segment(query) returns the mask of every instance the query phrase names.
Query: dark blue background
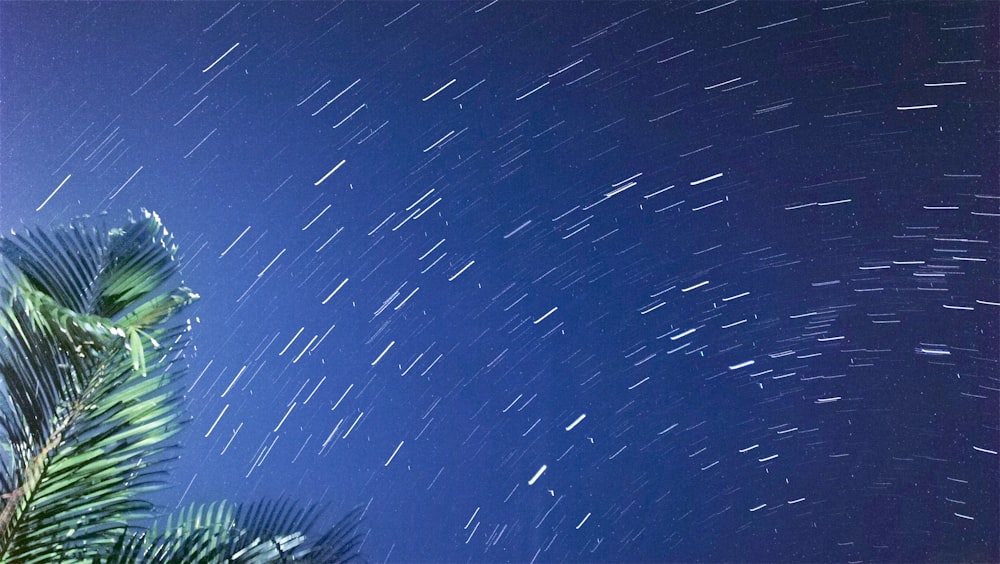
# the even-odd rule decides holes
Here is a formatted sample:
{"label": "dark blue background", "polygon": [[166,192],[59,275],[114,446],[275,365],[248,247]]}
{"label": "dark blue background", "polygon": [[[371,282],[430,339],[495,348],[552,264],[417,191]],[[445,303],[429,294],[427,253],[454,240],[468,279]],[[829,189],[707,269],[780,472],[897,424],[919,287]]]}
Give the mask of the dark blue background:
{"label": "dark blue background", "polygon": [[[287,496],[331,505],[330,519],[353,505],[366,505],[363,550],[372,561],[996,561],[998,554],[998,313],[997,10],[989,2],[718,2],[702,3],[0,3],[0,229],[55,223],[86,213],[155,209],[182,246],[184,279],[204,297],[187,312],[196,326],[188,353],[190,426],[164,502],[165,511],[192,501]],[[605,199],[626,178],[637,184]]]}

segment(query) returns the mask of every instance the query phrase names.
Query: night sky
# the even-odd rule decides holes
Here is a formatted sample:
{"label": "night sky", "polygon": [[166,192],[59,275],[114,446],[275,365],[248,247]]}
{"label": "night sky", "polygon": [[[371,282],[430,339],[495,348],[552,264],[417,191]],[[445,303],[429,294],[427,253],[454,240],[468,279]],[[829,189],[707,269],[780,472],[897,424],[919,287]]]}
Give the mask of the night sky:
{"label": "night sky", "polygon": [[992,2],[533,2],[484,1],[475,3],[102,3],[0,2],[0,229],[7,231],[105,213],[113,225],[142,207],[157,211],[181,248],[183,280],[203,297],[183,314],[194,323],[186,383],[191,423],[162,501],[165,512],[194,501],[287,497],[329,505],[329,522],[354,506],[365,506],[363,553],[373,562],[997,561],[1000,557],[998,256],[1000,252],[998,9]]}

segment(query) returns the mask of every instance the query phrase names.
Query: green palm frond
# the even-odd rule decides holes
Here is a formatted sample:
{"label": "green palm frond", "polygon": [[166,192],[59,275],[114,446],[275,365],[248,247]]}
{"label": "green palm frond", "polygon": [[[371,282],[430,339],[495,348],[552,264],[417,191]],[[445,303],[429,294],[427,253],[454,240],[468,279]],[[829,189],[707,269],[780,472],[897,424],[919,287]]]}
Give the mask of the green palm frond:
{"label": "green palm frond", "polygon": [[334,527],[321,536],[313,534],[323,513],[318,506],[300,507],[286,500],[258,502],[240,507],[236,517],[236,526],[241,531],[239,545],[230,547],[232,561],[246,563],[300,561],[313,562],[349,562],[357,558],[360,541],[357,531],[362,511],[360,507],[343,516]]}
{"label": "green palm frond", "polygon": [[361,559],[360,549],[363,539],[358,530],[363,513],[362,507],[357,507],[348,513],[324,534],[313,542],[310,558],[315,562],[351,562],[357,559]]}
{"label": "green palm frond", "polygon": [[58,553],[63,560],[86,557],[115,542],[121,526],[148,514],[153,507],[139,496],[157,486],[164,462],[172,457],[169,442],[182,425],[177,368],[168,360],[185,345],[184,328],[168,325],[171,314],[198,297],[183,287],[145,302],[139,301],[158,289],[175,273],[174,250],[156,215],[144,214],[143,218],[115,231],[74,224],[51,232],[34,231],[0,241],[0,370],[9,401],[0,412],[0,424],[12,457],[0,462],[0,485],[5,493],[0,518],[0,555],[4,560],[22,562],[43,561]]}
{"label": "green palm frond", "polygon": [[165,464],[175,457],[175,438],[184,422],[178,358],[186,345],[187,325],[171,321],[177,312],[199,297],[187,287],[164,288],[176,273],[175,245],[155,214],[146,212],[123,227],[112,229],[89,226],[80,221],[54,230],[35,230],[0,240],[0,452],[0,563],[67,562],[348,562],[359,556],[358,509],[323,534],[314,532],[320,513],[315,507],[299,508],[284,500],[239,506],[227,503],[191,506],[166,522],[163,529],[144,530],[132,524],[152,517],[154,507],[143,496],[164,485]]}
{"label": "green palm frond", "polygon": [[139,533],[123,530],[117,546],[103,563],[108,564],[128,564],[136,562],[179,562],[204,563],[225,561],[225,549],[230,538],[235,535],[234,522],[235,506],[227,501],[199,505],[193,504],[168,518],[163,530],[156,523],[150,530]]}
{"label": "green palm frond", "polygon": [[156,214],[147,213],[148,221],[134,222],[124,228],[110,231],[109,259],[107,270],[99,279],[96,288],[97,303],[95,313],[107,317],[113,317],[132,306],[140,303],[140,299],[160,288],[176,272],[175,256],[177,248],[173,243],[173,237],[162,225]]}
{"label": "green palm frond", "polygon": [[63,307],[71,311],[112,318],[164,284],[176,271],[175,257],[176,249],[172,236],[164,227],[155,213],[143,211],[141,218],[119,228],[105,229],[76,220],[68,226],[51,230],[30,230],[10,238],[0,239],[0,254],[21,270],[33,284]]}
{"label": "green palm frond", "polygon": [[162,533],[158,524],[142,533],[124,531],[110,559],[104,560],[105,564],[124,564],[141,561],[198,563],[227,562],[254,564],[285,562],[345,563],[359,559],[360,537],[357,533],[362,508],[350,512],[325,534],[313,534],[322,512],[315,506],[301,508],[284,499],[241,505],[225,503],[193,504],[168,518]]}
{"label": "green palm frond", "polygon": [[111,235],[106,231],[77,222],[67,227],[54,230],[28,230],[16,236],[0,240],[0,254],[26,276],[32,284],[51,297],[61,306],[76,312],[93,312],[96,299],[94,282],[98,277],[108,251]]}

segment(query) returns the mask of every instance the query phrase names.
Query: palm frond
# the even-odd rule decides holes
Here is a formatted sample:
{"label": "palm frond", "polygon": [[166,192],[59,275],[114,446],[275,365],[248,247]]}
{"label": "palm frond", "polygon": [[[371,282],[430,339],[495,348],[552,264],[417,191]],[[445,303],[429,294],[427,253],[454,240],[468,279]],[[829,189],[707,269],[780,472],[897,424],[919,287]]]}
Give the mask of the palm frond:
{"label": "palm frond", "polygon": [[320,507],[313,505],[303,508],[285,499],[271,501],[262,501],[242,506],[236,516],[236,522],[242,533],[242,539],[250,539],[250,543],[242,547],[234,547],[230,557],[232,561],[245,563],[301,561],[331,563],[348,563],[360,558],[359,551],[361,538],[358,532],[363,508],[358,507],[345,515],[332,527],[323,534],[316,533],[317,525],[323,513]]}
{"label": "palm frond", "polygon": [[344,516],[332,527],[314,542],[313,547],[312,559],[316,562],[339,562],[348,563],[361,559],[360,547],[363,539],[358,530],[363,516],[363,508],[358,506]]}
{"label": "palm frond", "polygon": [[286,500],[258,502],[239,506],[227,503],[193,504],[168,518],[160,533],[160,523],[143,533],[123,531],[122,536],[107,559],[101,559],[107,564],[122,564],[136,562],[182,562],[189,563],[234,562],[244,564],[256,564],[290,562],[347,563],[359,558],[358,549],[361,540],[357,530],[361,514],[360,507],[349,513],[323,535],[315,534],[316,524],[322,512],[314,506],[302,508]]}
{"label": "palm frond", "polygon": [[191,506],[167,520],[163,528],[140,529],[131,524],[151,517],[153,507],[142,495],[162,486],[166,463],[174,457],[174,439],[184,423],[178,359],[186,344],[187,326],[171,322],[176,313],[199,297],[185,286],[163,290],[176,272],[175,245],[155,214],[147,213],[115,230],[77,223],[51,230],[32,230],[0,241],[0,393],[6,402],[0,404],[0,555],[0,564],[63,561],[128,562],[348,562],[358,557],[360,509],[351,512],[326,532],[316,533],[320,512],[316,507],[301,508],[285,500],[237,506],[226,502]]}
{"label": "palm frond", "polygon": [[185,346],[184,328],[168,325],[171,314],[198,297],[183,287],[143,302],[138,301],[159,289],[176,270],[168,235],[154,214],[145,214],[141,220],[115,230],[90,228],[77,224],[47,232],[36,231],[0,241],[0,368],[9,401],[0,412],[0,427],[10,445],[11,459],[0,462],[0,484],[7,493],[0,515],[0,558],[18,562],[42,561],[56,553],[63,559],[84,558],[116,543],[121,526],[148,514],[153,507],[138,495],[157,485],[163,463],[172,457],[169,442],[181,426],[179,373],[171,358]]}
{"label": "palm frond", "polygon": [[173,243],[173,236],[163,227],[156,213],[144,212],[146,221],[133,222],[124,228],[111,231],[106,270],[98,280],[96,291],[97,301],[94,313],[111,318],[135,304],[140,304],[139,300],[161,287],[176,271],[175,255],[177,248]]}
{"label": "palm frond", "polygon": [[40,290],[50,296],[60,305],[72,311],[83,313],[94,311],[97,296],[94,281],[98,279],[101,268],[105,265],[110,241],[110,232],[79,222],[74,222],[68,226],[51,230],[30,229],[13,237],[0,239],[0,254],[14,265]]}
{"label": "palm frond", "polygon": [[192,504],[175,515],[169,516],[161,532],[159,523],[154,524],[150,530],[138,533],[124,529],[117,545],[101,561],[107,564],[131,564],[137,562],[175,562],[206,563],[226,561],[226,551],[231,537],[237,534],[234,525],[235,506],[227,502],[216,502],[209,504]]}

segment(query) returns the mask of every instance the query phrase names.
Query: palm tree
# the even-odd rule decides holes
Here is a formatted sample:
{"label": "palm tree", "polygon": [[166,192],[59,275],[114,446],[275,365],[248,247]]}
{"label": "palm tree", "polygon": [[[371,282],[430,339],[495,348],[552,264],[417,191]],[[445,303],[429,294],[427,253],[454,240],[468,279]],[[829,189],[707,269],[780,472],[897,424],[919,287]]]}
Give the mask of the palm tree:
{"label": "palm tree", "polygon": [[156,215],[145,211],[120,228],[106,229],[84,219],[52,230],[32,230],[0,240],[0,393],[0,461],[0,562],[280,562],[291,560],[346,562],[358,557],[357,509],[320,536],[312,534],[321,512],[315,507],[297,508],[287,501],[263,502],[243,506],[224,502],[190,507],[148,530],[134,524],[152,517],[154,506],[143,496],[164,486],[165,465],[176,457],[176,435],[185,422],[180,381],[189,325],[175,319],[176,314],[199,296],[184,286],[163,290],[177,273],[176,246]]}

